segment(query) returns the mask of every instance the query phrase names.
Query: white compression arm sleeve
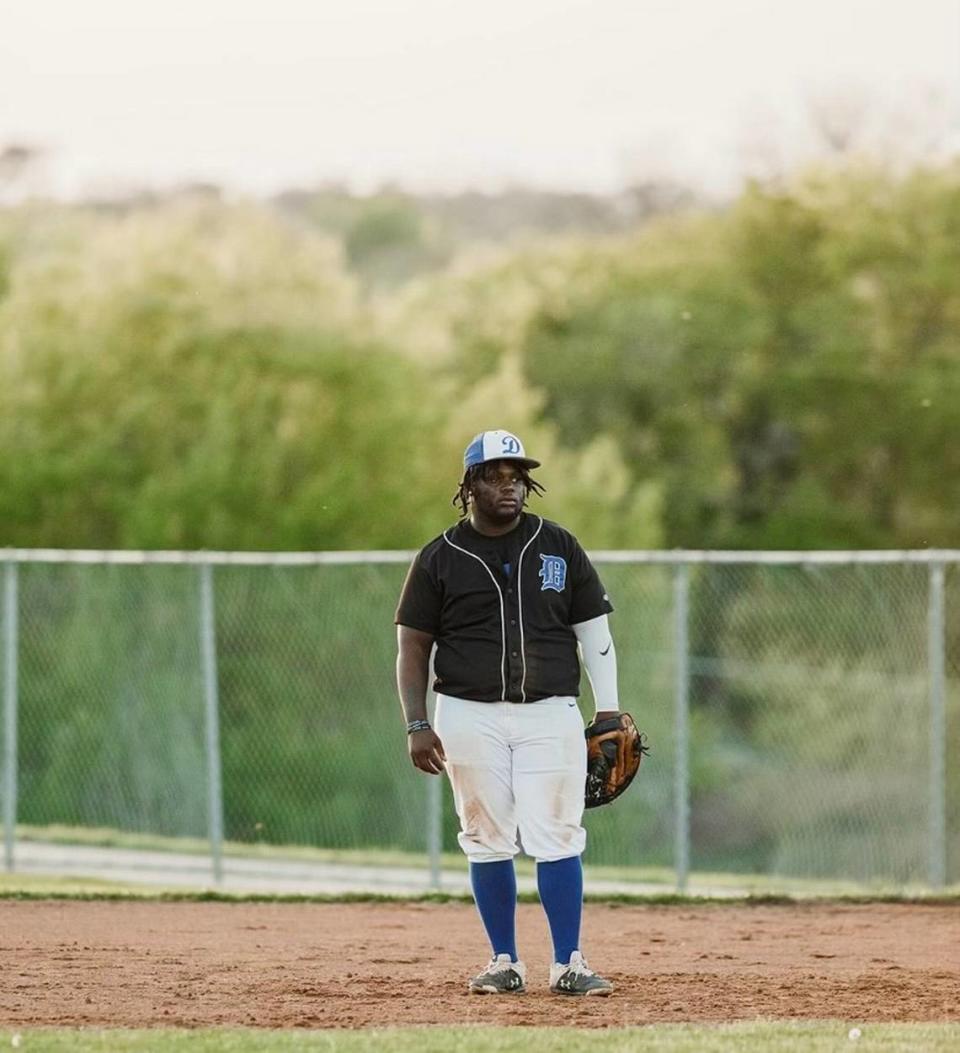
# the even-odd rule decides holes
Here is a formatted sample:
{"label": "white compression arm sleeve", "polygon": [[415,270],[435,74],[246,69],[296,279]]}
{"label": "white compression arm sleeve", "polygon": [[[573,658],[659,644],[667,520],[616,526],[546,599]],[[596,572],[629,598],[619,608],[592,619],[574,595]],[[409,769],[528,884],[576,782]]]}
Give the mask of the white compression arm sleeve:
{"label": "white compression arm sleeve", "polygon": [[610,710],[615,711],[619,710],[616,655],[610,630],[607,615],[603,614],[596,618],[571,626],[578,640],[583,663],[594,694],[597,710],[602,711]]}

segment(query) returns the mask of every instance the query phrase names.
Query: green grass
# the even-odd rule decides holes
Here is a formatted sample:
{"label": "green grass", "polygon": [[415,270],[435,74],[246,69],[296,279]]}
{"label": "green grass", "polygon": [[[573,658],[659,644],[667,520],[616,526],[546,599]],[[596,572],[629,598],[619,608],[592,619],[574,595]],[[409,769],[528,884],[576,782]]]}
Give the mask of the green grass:
{"label": "green grass", "polygon": [[[836,1053],[839,1049],[859,1053],[940,1053],[960,1049],[960,1024],[864,1024],[860,1039],[849,1039],[850,1022],[819,1022],[759,1021],[716,1026],[670,1025],[605,1030],[558,1028],[420,1028],[353,1031],[159,1030],[23,1029],[18,1048],[26,1052],[65,1051],[72,1053],[137,1053],[155,1050],[190,1050],[196,1053],[228,1053],[315,1050],[330,1053],[360,1053],[389,1050],[393,1053],[550,1053],[564,1049],[600,1053],[632,1053],[650,1051],[661,1053]],[[0,1049],[10,1049],[14,1032],[0,1030]]]}
{"label": "green grass", "polygon": [[[54,824],[39,826],[18,823],[15,834],[18,840],[43,843],[178,853],[189,855],[210,856],[210,843],[205,838],[175,837],[126,831],[108,827],[85,827]],[[306,845],[253,842],[224,841],[223,856],[358,865],[407,866],[426,866],[425,854],[386,849],[326,849]],[[446,853],[441,860],[445,868],[467,870],[467,865],[462,853]]]}
{"label": "green grass", "polygon": [[[472,903],[472,897],[466,893],[425,892],[410,894],[387,894],[367,892],[319,894],[245,893],[175,887],[128,885],[90,878],[65,878],[0,873],[0,900],[30,901],[35,900],[124,901],[257,903],[306,903],[395,902]],[[666,892],[585,894],[585,901],[616,906],[647,905],[711,905],[721,906],[754,905],[787,905],[810,901],[811,897],[776,893],[741,896],[695,896]],[[819,902],[846,903],[897,903],[960,904],[960,889],[955,886],[941,892],[874,894],[863,893],[816,897]],[[517,896],[520,903],[540,902],[535,892],[522,892]]]}
{"label": "green grass", "polygon": [[21,896],[25,898],[43,895],[58,896],[78,896],[94,894],[125,892],[133,896],[138,889],[123,884],[94,878],[78,877],[60,877],[41,875],[28,875],[0,871],[0,898],[9,898]]}

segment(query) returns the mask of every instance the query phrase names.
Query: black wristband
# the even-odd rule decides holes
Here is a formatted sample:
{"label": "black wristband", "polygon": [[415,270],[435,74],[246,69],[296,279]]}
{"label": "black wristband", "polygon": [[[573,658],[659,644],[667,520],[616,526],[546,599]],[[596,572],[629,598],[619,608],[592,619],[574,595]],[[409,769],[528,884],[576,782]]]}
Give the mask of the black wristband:
{"label": "black wristband", "polygon": [[419,731],[430,730],[431,726],[428,720],[424,719],[417,719],[407,723],[406,728],[408,734]]}

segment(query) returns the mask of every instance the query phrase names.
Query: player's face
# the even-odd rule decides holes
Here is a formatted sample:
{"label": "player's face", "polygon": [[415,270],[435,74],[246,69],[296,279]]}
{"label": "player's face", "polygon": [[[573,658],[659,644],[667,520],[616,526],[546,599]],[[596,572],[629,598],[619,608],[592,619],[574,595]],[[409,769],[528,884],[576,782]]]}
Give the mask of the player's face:
{"label": "player's face", "polygon": [[472,492],[475,511],[491,522],[501,524],[508,523],[519,515],[526,497],[526,489],[521,471],[517,465],[510,461],[495,461],[487,463],[474,484]]}

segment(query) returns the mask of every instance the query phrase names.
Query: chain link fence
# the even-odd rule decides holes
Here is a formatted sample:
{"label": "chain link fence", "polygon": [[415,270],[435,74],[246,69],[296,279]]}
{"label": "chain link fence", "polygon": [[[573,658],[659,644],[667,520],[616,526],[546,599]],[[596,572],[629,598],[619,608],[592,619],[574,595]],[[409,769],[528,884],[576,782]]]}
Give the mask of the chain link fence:
{"label": "chain link fence", "polygon": [[[48,838],[207,851],[216,881],[230,871],[232,857],[252,852],[422,867],[424,886],[440,884],[441,859],[456,857],[456,822],[447,785],[416,773],[408,761],[394,682],[395,636],[391,618],[411,553],[225,554],[15,552],[0,552],[3,573],[2,662],[3,706],[2,801],[5,867],[14,871],[22,844]],[[648,735],[652,750],[634,787],[612,807],[587,813],[589,865],[623,882],[660,879],[685,889],[692,875],[718,883],[750,877],[754,888],[838,882],[877,887],[943,887],[960,876],[960,553],[639,553],[593,553],[614,605],[622,701]]]}

